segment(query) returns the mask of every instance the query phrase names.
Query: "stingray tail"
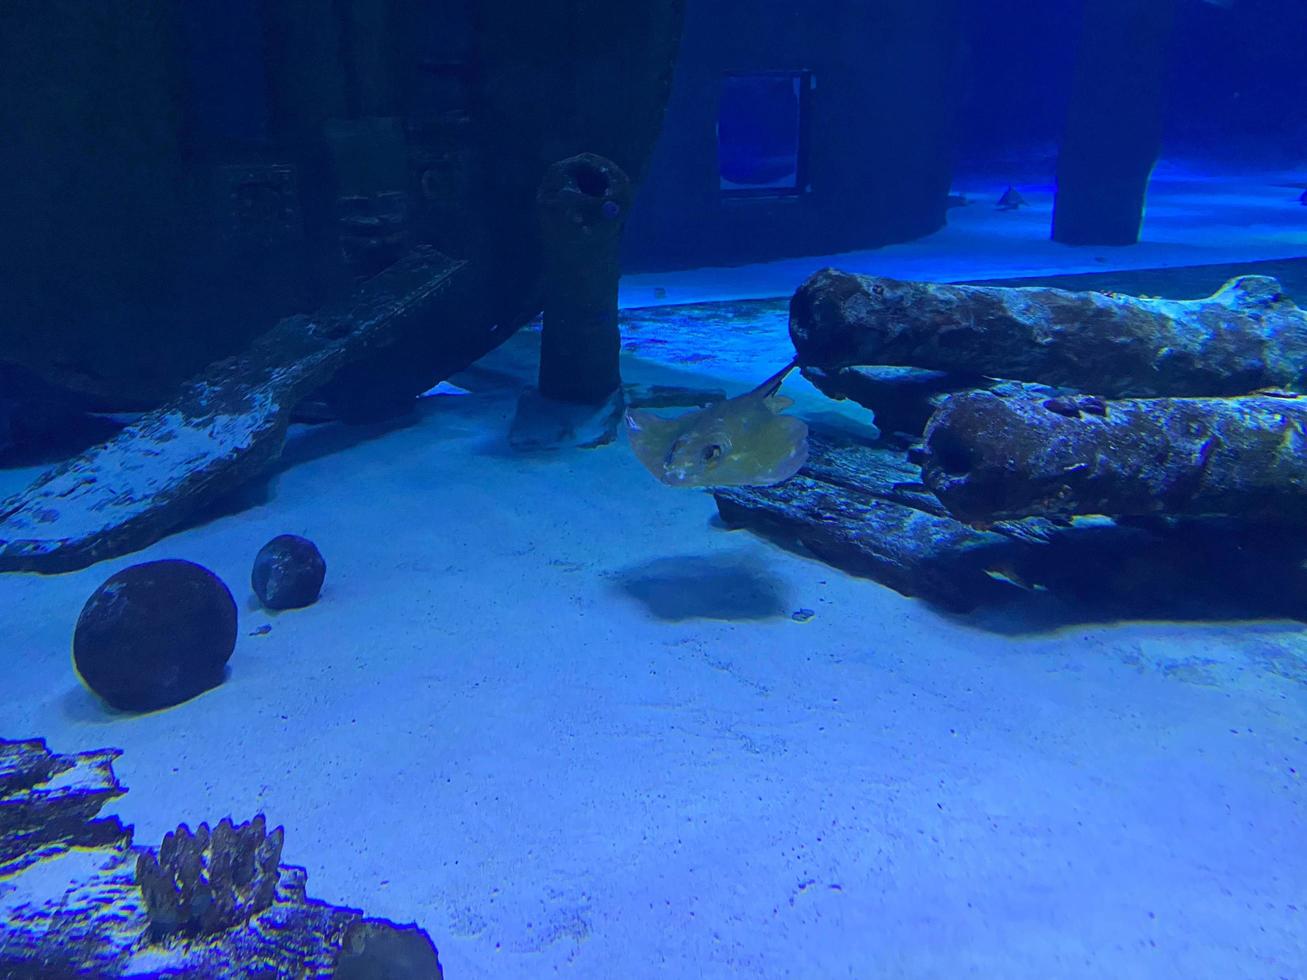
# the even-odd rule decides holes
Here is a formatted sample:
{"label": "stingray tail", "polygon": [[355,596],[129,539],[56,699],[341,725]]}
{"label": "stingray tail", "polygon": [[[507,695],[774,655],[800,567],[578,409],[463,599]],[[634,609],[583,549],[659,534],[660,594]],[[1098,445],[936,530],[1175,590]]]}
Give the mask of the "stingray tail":
{"label": "stingray tail", "polygon": [[788,374],[798,366],[799,360],[797,356],[783,368],[760,384],[754,391],[764,397],[770,397],[780,388]]}

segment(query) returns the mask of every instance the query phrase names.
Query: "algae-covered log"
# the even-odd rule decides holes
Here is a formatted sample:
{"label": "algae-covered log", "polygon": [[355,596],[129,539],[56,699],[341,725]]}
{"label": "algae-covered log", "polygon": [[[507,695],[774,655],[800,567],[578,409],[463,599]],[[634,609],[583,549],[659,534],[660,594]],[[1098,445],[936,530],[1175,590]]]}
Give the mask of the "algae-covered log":
{"label": "algae-covered log", "polygon": [[1140,516],[1145,515],[1222,516],[1299,526],[1307,525],[1307,398],[1267,395],[1226,398],[1147,399],[1108,401],[1084,395],[1055,398],[1002,397],[980,391],[949,397],[927,426],[922,454],[923,481],[958,519],[979,523],[1037,515],[1062,517],[1076,515]]}
{"label": "algae-covered log", "polygon": [[855,366],[828,370],[820,368],[803,368],[803,376],[828,397],[837,400],[850,399],[873,412],[876,425],[882,432],[919,437],[931,417],[949,395],[971,390],[987,390],[1002,394],[1029,394],[1049,397],[1060,393],[1059,389],[1020,382],[998,380],[977,375],[884,366]]}
{"label": "algae-covered log", "polygon": [[1276,279],[1252,275],[1232,280],[1206,300],[1169,300],[1051,289],[944,285],[851,275],[827,268],[811,277],[791,299],[790,333],[802,365],[829,368],[863,364],[894,365],[974,374],[1076,388],[1108,397],[1213,396],[1244,394],[1267,386],[1302,390],[1307,382],[1307,316],[1282,291]]}

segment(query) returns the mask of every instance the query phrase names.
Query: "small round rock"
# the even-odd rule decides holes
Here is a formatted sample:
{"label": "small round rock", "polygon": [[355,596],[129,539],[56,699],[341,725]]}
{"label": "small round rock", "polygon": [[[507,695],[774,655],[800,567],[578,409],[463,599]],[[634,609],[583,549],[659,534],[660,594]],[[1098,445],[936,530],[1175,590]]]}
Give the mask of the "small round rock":
{"label": "small round rock", "polygon": [[254,562],[251,580],[253,589],[263,606],[272,610],[280,610],[300,608],[313,604],[318,598],[325,578],[326,564],[318,548],[306,538],[284,533],[269,541],[259,552]]}
{"label": "small round rock", "polygon": [[237,607],[230,591],[217,575],[200,565],[184,560],[168,559],[133,565],[112,575],[90,596],[77,621],[73,641],[73,662],[82,681],[109,705],[124,711],[150,711],[178,704],[220,684],[237,638]]}

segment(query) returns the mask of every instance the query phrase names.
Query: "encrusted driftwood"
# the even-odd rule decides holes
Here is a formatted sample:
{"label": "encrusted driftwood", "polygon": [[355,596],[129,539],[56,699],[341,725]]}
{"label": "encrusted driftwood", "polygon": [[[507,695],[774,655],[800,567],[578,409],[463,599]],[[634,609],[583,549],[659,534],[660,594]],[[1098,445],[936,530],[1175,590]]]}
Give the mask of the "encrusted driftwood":
{"label": "encrusted driftwood", "polygon": [[1254,275],[1233,279],[1210,298],[1199,300],[1152,299],[1045,288],[1016,288],[944,285],[851,275],[827,268],[811,277],[792,298],[790,332],[802,365],[831,369],[855,365],[896,365],[1033,382],[1094,392],[1104,397],[1221,396],[1242,394],[1270,386],[1302,391],[1307,379],[1307,316],[1281,290],[1277,280]]}
{"label": "encrusted driftwood", "polygon": [[[440,978],[441,971],[434,945],[424,931],[307,898],[303,868],[269,865],[275,838],[252,825],[222,831],[226,841],[218,841],[220,822],[203,855],[176,836],[170,854],[132,845],[132,832],[116,819],[96,816],[103,803],[124,792],[111,771],[116,749],[65,756],[51,753],[43,741],[0,742],[0,879],[0,977],[63,977],[168,976],[265,980],[270,977],[353,977],[392,976]],[[248,917],[227,916],[226,926],[211,918],[205,934],[192,939],[179,929],[161,937],[149,888],[144,896],[136,881],[137,866],[175,867],[182,852],[201,857],[202,873],[183,872],[182,880],[213,882],[216,873],[245,894]],[[214,866],[223,854],[237,859],[221,871]],[[192,911],[198,911],[196,900],[204,889],[192,889]]]}
{"label": "encrusted driftwood", "polygon": [[25,490],[0,504],[0,570],[67,571],[144,547],[178,526],[198,509],[264,470],[279,455],[292,410],[301,399],[328,380],[340,366],[386,344],[413,323],[439,322],[444,299],[463,264],[424,247],[360,287],[350,300],[327,308],[312,317],[289,317],[257,340],[244,354],[218,363],[186,386],[174,401],[129,425],[114,439],[51,469]]}
{"label": "encrusted driftwood", "polygon": [[1043,590],[1123,614],[1193,616],[1220,614],[1303,616],[1307,605],[1307,530],[1216,520],[1159,520],[1116,523],[1101,518],[1071,523],[1038,519],[996,522],[983,531],[950,517],[938,500],[918,483],[919,471],[905,456],[882,445],[850,440],[813,424],[808,463],[795,478],[773,487],[720,489],[714,492],[720,513],[727,525],[747,528],[802,546],[827,563],[953,611],[966,611],[1027,590]]}
{"label": "encrusted driftwood", "polygon": [[1006,397],[980,392],[951,396],[927,426],[922,457],[924,482],[960,520],[983,522],[1037,515],[1215,515],[1307,526],[1307,398],[1264,395],[1223,399],[1201,398],[1106,401],[1089,395],[1051,398]]}
{"label": "encrusted driftwood", "polygon": [[[791,333],[808,378],[833,397],[850,397],[874,409],[883,432],[912,434],[925,424],[924,442],[903,455],[887,444],[844,443],[815,427],[809,464],[793,479],[775,487],[715,491],[722,519],[799,542],[829,563],[953,609],[969,609],[1015,587],[1042,590],[1144,614],[1302,615],[1307,605],[1307,502],[1307,399],[1293,393],[1307,377],[1307,316],[1282,294],[1273,278],[1235,278],[1208,300],[1169,301],[1047,289],[940,286],[852,276],[826,269],[800,288],[791,305]],[[1135,390],[1230,396],[1114,400],[1102,394]]]}
{"label": "encrusted driftwood", "polygon": [[205,822],[193,834],[185,823],[165,836],[157,855],[144,851],[137,860],[136,878],[145,899],[152,928],[157,937],[179,932],[188,935],[213,934],[235,926],[271,904],[279,877],[279,866],[285,831],[281,826],[267,834],[265,817],[261,813],[248,823],[236,825],[226,816],[211,831]]}

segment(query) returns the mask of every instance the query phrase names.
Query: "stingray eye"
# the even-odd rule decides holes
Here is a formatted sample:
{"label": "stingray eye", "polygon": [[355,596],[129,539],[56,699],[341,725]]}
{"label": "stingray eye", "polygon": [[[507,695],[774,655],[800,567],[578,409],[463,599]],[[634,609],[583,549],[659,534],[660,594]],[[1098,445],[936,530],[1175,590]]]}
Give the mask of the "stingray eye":
{"label": "stingray eye", "polygon": [[701,452],[702,458],[705,462],[711,461],[719,458],[722,454],[722,449],[720,445],[715,444],[711,444],[704,447]]}

